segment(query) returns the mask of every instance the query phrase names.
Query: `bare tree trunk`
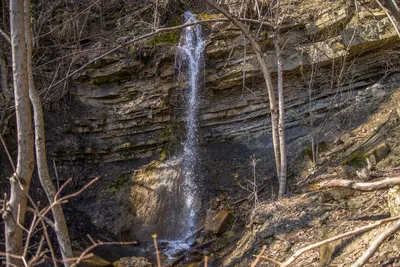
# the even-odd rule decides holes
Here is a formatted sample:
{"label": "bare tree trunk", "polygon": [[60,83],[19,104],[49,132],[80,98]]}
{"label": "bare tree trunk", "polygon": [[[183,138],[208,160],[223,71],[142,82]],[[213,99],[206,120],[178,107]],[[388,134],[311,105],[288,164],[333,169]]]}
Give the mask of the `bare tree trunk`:
{"label": "bare tree trunk", "polygon": [[10,257],[10,254],[17,255],[22,255],[22,229],[16,223],[23,225],[27,206],[27,196],[32,176],[34,165],[33,135],[30,104],[29,97],[28,76],[26,64],[26,52],[24,28],[24,0],[12,0],[10,4],[11,35],[12,47],[13,74],[14,82],[15,105],[18,135],[18,151],[17,166],[15,174],[10,178],[10,199],[7,206],[7,209],[3,216],[5,223],[6,242],[7,262],[8,266],[12,265],[21,266],[21,260]]}
{"label": "bare tree trunk", "polygon": [[227,11],[221,7],[212,0],[205,0],[208,4],[220,12],[237,26],[241,30],[243,34],[249,41],[260,65],[263,74],[267,89],[269,98],[270,109],[272,129],[272,135],[276,166],[278,178],[279,180],[281,168],[281,160],[278,130],[278,114],[275,94],[269,69],[266,63],[266,60],[259,45],[252,36],[245,26],[237,19],[231,14]]}
{"label": "bare tree trunk", "polygon": [[[47,163],[45,140],[44,119],[42,106],[39,94],[36,90],[33,78],[32,67],[32,35],[30,19],[30,0],[25,0],[25,35],[27,51],[27,60],[29,89],[29,95],[32,103],[34,115],[35,139],[36,156],[39,178],[42,186],[48,198],[50,205],[53,204],[56,191],[50,176]],[[68,230],[63,211],[62,206],[59,204],[51,207],[54,219],[54,226],[63,259],[65,266],[70,266],[72,262],[69,263],[65,260],[73,258],[72,250]]]}
{"label": "bare tree trunk", "polygon": [[287,170],[286,147],[284,128],[284,108],[283,85],[283,73],[281,52],[281,48],[279,43],[279,39],[280,39],[278,22],[280,9],[280,0],[277,1],[276,16],[274,36],[274,43],[277,60],[277,85],[278,93],[279,115],[278,128],[279,140],[280,162],[279,182],[279,197],[282,197],[286,191],[286,182],[287,178],[286,176]]}

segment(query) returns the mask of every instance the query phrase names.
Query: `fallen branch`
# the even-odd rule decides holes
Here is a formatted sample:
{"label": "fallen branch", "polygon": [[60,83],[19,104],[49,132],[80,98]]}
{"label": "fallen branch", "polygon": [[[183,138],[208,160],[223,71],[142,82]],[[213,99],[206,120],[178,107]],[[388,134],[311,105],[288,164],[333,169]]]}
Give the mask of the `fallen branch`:
{"label": "fallen branch", "polygon": [[[88,235],[89,238],[92,243],[92,245],[88,247],[81,253],[79,257],[66,260],[69,262],[73,262],[74,263],[70,266],[73,267],[79,266],[79,265],[82,261],[83,260],[93,255],[90,251],[99,246],[108,245],[136,245],[137,243],[136,241],[126,242],[102,242],[97,240],[97,242],[95,241]],[[66,262],[64,259],[63,262]]]}
{"label": "fallen branch", "polygon": [[253,262],[251,266],[251,267],[255,267],[258,263],[260,260],[266,249],[266,245],[264,245],[261,250],[257,257],[256,258]]}
{"label": "fallen branch", "polygon": [[166,265],[167,267],[171,267],[176,265],[180,262],[185,259],[185,255],[182,255],[172,260],[172,262],[171,262]]}
{"label": "fallen branch", "polygon": [[378,181],[372,182],[355,182],[350,180],[338,179],[328,181],[319,183],[313,186],[314,189],[325,189],[338,187],[343,188],[348,188],[361,191],[368,191],[383,190],[387,189],[396,185],[400,185],[400,177],[395,177],[397,178],[390,178]]}
{"label": "fallen branch", "polygon": [[195,232],[186,238],[185,241],[188,241],[193,238],[200,234],[205,228],[205,226],[201,226],[203,227],[198,228]]}
{"label": "fallen branch", "polygon": [[399,220],[383,232],[374,240],[370,246],[364,253],[351,267],[360,267],[364,265],[373,255],[379,248],[386,239],[394,234],[400,230],[400,220]]}
{"label": "fallen branch", "polygon": [[[280,262],[265,256],[260,256],[260,259],[268,261],[276,265],[281,267],[285,267],[289,266],[298,258],[303,254],[306,252],[319,247],[326,244],[354,235],[363,233],[373,229],[384,224],[400,219],[400,215],[396,217],[390,218],[379,221],[375,223],[358,228],[352,231],[347,232],[319,242],[310,245],[296,251],[288,260],[284,262]],[[354,267],[356,266],[351,266]]]}
{"label": "fallen branch", "polygon": [[212,239],[208,241],[202,243],[192,248],[191,251],[200,249],[205,247],[213,243],[219,239],[220,238],[215,238],[213,239]]}

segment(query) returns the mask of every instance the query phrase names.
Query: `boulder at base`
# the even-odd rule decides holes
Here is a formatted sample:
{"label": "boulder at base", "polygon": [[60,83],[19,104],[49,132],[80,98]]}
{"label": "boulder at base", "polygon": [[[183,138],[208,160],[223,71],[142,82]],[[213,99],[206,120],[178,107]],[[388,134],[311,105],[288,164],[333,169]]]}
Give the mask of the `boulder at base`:
{"label": "boulder at base", "polygon": [[[83,260],[79,263],[78,267],[112,267],[113,265],[109,262],[101,257],[96,255],[94,255],[91,257]],[[74,251],[73,253],[75,257],[79,257],[80,256],[82,252],[80,251]]]}
{"label": "boulder at base", "polygon": [[215,234],[219,234],[223,232],[229,221],[229,212],[226,210],[222,210],[217,213],[216,211],[209,211],[206,217],[205,228],[206,232],[211,232]]}

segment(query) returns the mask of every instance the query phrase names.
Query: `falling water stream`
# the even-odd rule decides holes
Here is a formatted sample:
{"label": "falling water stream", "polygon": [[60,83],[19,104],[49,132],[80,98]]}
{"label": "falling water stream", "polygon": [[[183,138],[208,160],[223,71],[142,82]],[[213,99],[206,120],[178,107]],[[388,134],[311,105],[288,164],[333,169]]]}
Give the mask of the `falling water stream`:
{"label": "falling water stream", "polygon": [[[201,25],[195,25],[190,27],[185,28],[182,33],[182,41],[179,47],[179,60],[181,66],[186,66],[188,78],[188,94],[187,111],[186,134],[186,139],[184,143],[182,167],[182,189],[185,203],[184,212],[186,226],[181,234],[186,237],[192,234],[195,229],[196,213],[197,194],[198,190],[196,182],[196,169],[198,162],[197,143],[198,121],[198,111],[199,105],[198,101],[199,81],[200,72],[201,72],[200,66],[203,62],[204,46],[204,41],[202,36]],[[185,12],[185,22],[189,23],[197,21],[194,15],[189,12]]]}
{"label": "falling water stream", "polygon": [[[182,30],[180,43],[178,47],[178,62],[180,71],[186,75],[188,87],[187,93],[186,120],[186,138],[183,144],[182,165],[181,195],[182,203],[180,221],[177,226],[179,227],[177,234],[178,241],[171,241],[169,246],[175,250],[182,248],[187,248],[189,241],[189,237],[193,235],[196,227],[197,208],[199,207],[198,190],[196,182],[197,174],[196,172],[198,163],[197,141],[198,139],[198,116],[199,102],[198,97],[200,81],[201,67],[203,63],[204,47],[205,43],[202,34],[201,25],[193,25]],[[195,16],[188,11],[184,13],[185,23],[190,23],[198,21]]]}

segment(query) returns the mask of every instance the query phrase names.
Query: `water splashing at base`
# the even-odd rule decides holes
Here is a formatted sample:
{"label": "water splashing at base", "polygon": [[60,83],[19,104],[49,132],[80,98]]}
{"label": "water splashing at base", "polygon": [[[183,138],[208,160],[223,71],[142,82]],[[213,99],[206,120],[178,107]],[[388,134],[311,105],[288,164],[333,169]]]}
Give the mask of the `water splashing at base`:
{"label": "water splashing at base", "polygon": [[[194,25],[186,28],[182,31],[181,43],[179,47],[179,66],[184,67],[187,75],[188,85],[188,94],[186,130],[186,139],[184,143],[182,162],[182,191],[184,200],[183,215],[186,221],[180,233],[181,237],[189,237],[195,230],[198,198],[197,194],[198,190],[196,182],[196,171],[198,163],[197,143],[198,135],[198,111],[199,107],[198,94],[200,81],[201,65],[203,64],[204,46],[201,25]],[[187,11],[185,14],[185,22],[188,23],[196,22],[197,20],[193,14]]]}
{"label": "water splashing at base", "polygon": [[[188,249],[193,240],[191,238],[196,229],[196,219],[200,201],[198,194],[197,176],[198,156],[197,146],[198,140],[198,115],[199,103],[198,98],[200,83],[201,67],[204,61],[203,57],[204,53],[204,40],[202,34],[202,30],[200,25],[193,25],[182,30],[180,43],[178,47],[178,66],[181,74],[184,74],[187,81],[186,120],[185,130],[186,138],[183,144],[180,193],[181,204],[178,221],[176,226],[177,230],[177,240],[172,241],[168,241],[168,246],[164,252],[170,257],[177,251],[184,249]],[[193,14],[187,11],[184,15],[185,23],[190,23],[198,21]]]}

